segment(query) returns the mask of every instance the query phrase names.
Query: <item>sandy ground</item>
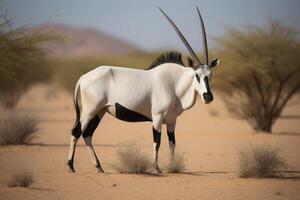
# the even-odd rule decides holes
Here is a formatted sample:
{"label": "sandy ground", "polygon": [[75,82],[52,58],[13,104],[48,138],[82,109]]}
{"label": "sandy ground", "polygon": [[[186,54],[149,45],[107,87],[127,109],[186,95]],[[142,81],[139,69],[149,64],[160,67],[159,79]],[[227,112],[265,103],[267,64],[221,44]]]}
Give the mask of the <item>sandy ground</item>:
{"label": "sandy ground", "polygon": [[[81,140],[76,152],[75,164],[76,174],[67,173],[66,165],[70,136],[70,130],[73,124],[74,114],[71,96],[61,91],[56,93],[53,87],[36,86],[23,98],[18,107],[19,112],[29,112],[39,116],[42,120],[39,131],[32,145],[16,145],[0,147],[0,199],[140,199],[256,199],[300,199],[300,103],[293,105],[284,110],[283,117],[274,125],[274,134],[255,134],[245,121],[232,118],[226,110],[222,101],[217,95],[215,101],[209,105],[203,105],[200,101],[190,110],[184,113],[178,120],[176,132],[177,146],[176,150],[184,153],[186,161],[186,169],[184,174],[171,174],[165,173],[161,176],[119,174],[110,166],[117,162],[116,151],[120,144],[129,141],[134,141],[141,147],[142,151],[151,156],[152,152],[152,136],[150,123],[129,123],[120,121],[106,115],[94,135],[93,144],[106,173],[102,174],[97,173],[92,164],[86,148]],[[296,173],[285,173],[286,178],[278,179],[244,179],[238,178],[236,172],[238,163],[237,150],[251,144],[268,144],[277,148],[281,149],[281,153],[288,163],[291,171]],[[30,188],[11,188],[6,186],[12,175],[23,170],[30,171],[34,177],[34,182]],[[164,128],[160,153],[160,163],[162,170],[168,158],[168,148],[166,132]]]}

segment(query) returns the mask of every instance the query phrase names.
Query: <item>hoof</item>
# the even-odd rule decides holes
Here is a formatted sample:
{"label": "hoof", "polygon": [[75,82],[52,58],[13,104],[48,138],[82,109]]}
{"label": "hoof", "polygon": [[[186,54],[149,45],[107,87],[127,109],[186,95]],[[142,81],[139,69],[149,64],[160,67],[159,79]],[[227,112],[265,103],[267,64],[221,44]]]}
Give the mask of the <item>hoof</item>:
{"label": "hoof", "polygon": [[100,167],[96,167],[98,173],[104,173],[104,170]]}
{"label": "hoof", "polygon": [[75,173],[75,170],[73,166],[73,162],[70,160],[69,159],[67,163],[68,167],[68,172],[73,173]]}
{"label": "hoof", "polygon": [[162,174],[163,173],[161,169],[160,171],[160,168],[156,167],[152,169],[152,173],[158,174]]}
{"label": "hoof", "polygon": [[152,168],[152,172],[158,174],[162,174],[162,171],[159,167],[157,163],[154,163]]}
{"label": "hoof", "polygon": [[68,172],[73,173],[75,173],[75,170],[70,168],[68,168]]}

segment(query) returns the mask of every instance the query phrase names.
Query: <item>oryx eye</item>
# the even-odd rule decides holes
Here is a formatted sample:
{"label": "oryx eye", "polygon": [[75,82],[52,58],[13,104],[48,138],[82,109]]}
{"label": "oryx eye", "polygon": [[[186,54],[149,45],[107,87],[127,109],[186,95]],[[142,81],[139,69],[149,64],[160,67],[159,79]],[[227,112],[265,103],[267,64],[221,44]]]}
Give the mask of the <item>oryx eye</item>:
{"label": "oryx eye", "polygon": [[195,75],[198,82],[200,83],[200,78],[198,74]]}

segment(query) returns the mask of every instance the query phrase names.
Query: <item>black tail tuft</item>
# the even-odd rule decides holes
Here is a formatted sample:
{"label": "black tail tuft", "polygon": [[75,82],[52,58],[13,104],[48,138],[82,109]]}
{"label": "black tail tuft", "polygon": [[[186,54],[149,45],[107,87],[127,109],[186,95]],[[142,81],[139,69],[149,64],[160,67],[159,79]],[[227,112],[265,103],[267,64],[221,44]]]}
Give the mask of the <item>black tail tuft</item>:
{"label": "black tail tuft", "polygon": [[74,126],[72,130],[72,134],[74,137],[79,138],[81,135],[82,134],[81,130],[80,115],[80,110],[77,99],[78,91],[77,93],[78,87],[78,85],[76,85],[74,100],[74,104],[76,113],[76,118]]}

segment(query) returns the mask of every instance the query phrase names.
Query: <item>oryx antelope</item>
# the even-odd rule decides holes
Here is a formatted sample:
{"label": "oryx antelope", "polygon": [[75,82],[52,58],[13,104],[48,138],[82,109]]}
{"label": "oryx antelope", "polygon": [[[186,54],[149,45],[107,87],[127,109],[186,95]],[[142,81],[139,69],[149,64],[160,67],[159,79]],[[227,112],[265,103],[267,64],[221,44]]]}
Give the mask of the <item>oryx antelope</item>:
{"label": "oryx antelope", "polygon": [[101,66],[81,76],[76,85],[74,96],[74,101],[76,112],[76,121],[72,132],[68,164],[69,169],[74,172],[73,162],[76,144],[81,134],[87,146],[93,162],[99,173],[103,171],[92,145],[92,136],[99,123],[106,112],[121,120],[132,122],[148,121],[152,122],[153,128],[153,144],[154,170],[159,173],[161,172],[158,165],[158,153],[161,141],[161,126],[166,123],[171,159],[174,157],[175,141],[175,136],[174,134],[177,117],[184,111],[190,108],[195,104],[196,96],[199,95],[204,103],[208,103],[212,102],[213,98],[209,85],[212,76],[211,69],[219,64],[219,59],[215,59],[209,62],[206,35],[203,20],[197,7],[197,11],[199,16],[203,41],[203,51],[204,53],[203,64],[196,55],[196,54],[172,20],[159,8],[162,13],[174,29],[188,50],[192,58],[189,58],[189,67],[185,67],[180,53],[170,52],[166,53],[157,58],[151,66],[146,70],[142,70],[119,67],[107,66]]}

